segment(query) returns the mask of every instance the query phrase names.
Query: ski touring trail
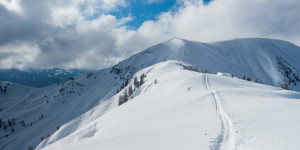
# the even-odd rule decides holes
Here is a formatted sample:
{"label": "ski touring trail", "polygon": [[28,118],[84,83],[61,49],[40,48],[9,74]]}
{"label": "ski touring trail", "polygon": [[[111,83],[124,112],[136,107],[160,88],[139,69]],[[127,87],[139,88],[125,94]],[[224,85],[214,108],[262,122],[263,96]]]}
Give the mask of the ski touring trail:
{"label": "ski touring trail", "polygon": [[209,83],[208,74],[205,74],[204,77],[205,86],[207,90],[211,91],[212,95],[212,97],[216,106],[216,111],[221,121],[221,131],[219,135],[216,140],[216,141],[211,149],[216,150],[234,150],[235,148],[235,143],[233,128],[233,124],[229,117],[227,113],[223,110],[221,100],[220,102],[220,98],[215,90],[210,87]]}

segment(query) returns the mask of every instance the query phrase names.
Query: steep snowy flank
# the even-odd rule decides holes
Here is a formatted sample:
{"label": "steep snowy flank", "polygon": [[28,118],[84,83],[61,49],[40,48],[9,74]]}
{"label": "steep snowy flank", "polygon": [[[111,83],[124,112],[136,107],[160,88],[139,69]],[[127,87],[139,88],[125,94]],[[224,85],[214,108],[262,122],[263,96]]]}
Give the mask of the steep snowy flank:
{"label": "steep snowy flank", "polygon": [[[87,73],[75,78],[71,78],[65,81],[43,88],[33,88],[8,82],[1,81],[0,86],[1,84],[2,91],[0,90],[0,119],[1,124],[0,133],[0,149],[26,149],[29,147],[34,147],[38,145],[42,139],[47,138],[60,128],[64,124],[79,116],[100,104],[105,103],[104,101],[115,95],[120,86],[127,81],[119,78],[121,77],[110,73],[111,69],[106,69],[97,72]],[[76,130],[76,126],[71,129],[67,129],[69,134]],[[78,124],[79,127],[82,120]]]}
{"label": "steep snowy flank", "polygon": [[[103,115],[97,115],[100,113],[94,111],[100,110],[109,103],[116,103],[117,99],[122,91],[109,100],[102,106],[101,105],[70,122],[61,127],[64,129],[58,131],[49,138],[44,140],[36,149],[63,149],[67,150],[86,149],[95,149],[116,150],[120,149],[131,150],[137,149],[162,150],[168,149],[177,150],[187,149],[191,150],[198,149],[273,149],[297,149],[300,145],[298,141],[300,140],[300,119],[296,114],[300,114],[300,93],[265,85],[239,79],[212,74],[202,73],[185,69],[180,62],[172,61],[160,63],[140,71],[136,76],[143,73],[146,75],[145,82],[142,86],[135,90],[128,102],[107,112]],[[76,126],[76,120],[90,120],[92,117],[92,121],[86,122],[72,133],[64,138],[59,138],[66,130]],[[131,81],[128,86],[132,84]]]}

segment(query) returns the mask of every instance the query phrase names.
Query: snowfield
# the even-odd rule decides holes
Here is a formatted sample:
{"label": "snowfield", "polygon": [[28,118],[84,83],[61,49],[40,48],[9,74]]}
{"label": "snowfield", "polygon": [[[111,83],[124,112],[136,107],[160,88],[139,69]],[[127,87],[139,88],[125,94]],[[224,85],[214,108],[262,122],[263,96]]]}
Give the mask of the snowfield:
{"label": "snowfield", "polygon": [[[279,40],[253,38],[247,39],[237,39],[228,41],[211,43],[203,43],[174,38],[165,42],[160,43],[130,57],[109,68],[80,75],[62,82],[41,88],[34,88],[4,81],[0,81],[1,88],[7,90],[0,93],[0,118],[2,122],[0,129],[0,150],[51,149],[103,149],[107,150],[114,149],[152,149],[173,149],[209,149],[213,150],[226,149],[298,149],[300,139],[300,100],[300,79],[300,48],[293,44]],[[142,75],[146,75],[144,84],[135,89],[128,101],[119,106],[119,98],[124,95],[124,91],[134,84],[134,78]],[[290,83],[289,90],[283,90],[280,86],[285,82]],[[242,80],[243,75],[249,81]]]}
{"label": "snowfield", "polygon": [[[124,104],[98,117],[93,114],[83,116],[90,118],[97,118],[81,127],[68,136],[54,143],[55,135],[59,135],[60,129],[56,134],[45,140],[36,149],[64,149],[69,150],[78,149],[103,149],[107,150],[128,149],[150,149],[148,150],[159,149],[163,150],[168,149],[176,150],[187,149],[254,149],[297,149],[300,145],[300,118],[296,115],[300,113],[300,93],[284,90],[278,88],[233,78],[226,77],[186,70],[175,61],[169,61],[152,66],[141,71],[138,73],[146,73],[146,83],[137,90],[134,97]],[[67,128],[72,128],[72,122],[66,124]],[[112,98],[110,103],[115,103],[116,99]],[[156,78],[157,84],[154,83]]]}

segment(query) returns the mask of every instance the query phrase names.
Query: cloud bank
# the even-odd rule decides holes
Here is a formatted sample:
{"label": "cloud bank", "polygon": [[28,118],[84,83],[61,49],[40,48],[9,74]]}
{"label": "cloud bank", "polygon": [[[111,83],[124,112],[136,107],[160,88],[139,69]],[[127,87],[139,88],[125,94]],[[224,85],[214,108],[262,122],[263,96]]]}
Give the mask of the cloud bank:
{"label": "cloud bank", "polygon": [[150,46],[168,39],[172,37],[177,37],[204,42],[208,42],[247,37],[257,37],[276,38],[286,40],[294,43],[300,46],[300,1],[296,0],[215,0],[205,6],[202,1],[194,0],[177,0],[175,6],[167,12],[159,14],[155,20],[149,20],[144,22],[139,28],[135,29],[126,26],[126,24],[134,19],[134,15],[121,18],[117,16],[110,15],[110,12],[117,11],[119,7],[127,8],[129,3],[125,0],[76,0],[72,1],[64,0],[45,0],[41,1],[27,0],[2,0],[0,3],[0,68],[14,68],[25,69],[29,67],[38,68],[60,67],[70,68],[100,69],[110,66],[127,57]]}

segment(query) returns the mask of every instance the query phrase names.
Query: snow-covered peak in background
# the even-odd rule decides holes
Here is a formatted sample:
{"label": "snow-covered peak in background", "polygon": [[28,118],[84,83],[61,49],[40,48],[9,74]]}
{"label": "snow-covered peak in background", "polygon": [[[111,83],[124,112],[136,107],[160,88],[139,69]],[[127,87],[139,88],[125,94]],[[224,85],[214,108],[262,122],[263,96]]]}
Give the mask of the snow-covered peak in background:
{"label": "snow-covered peak in background", "polygon": [[284,83],[285,80],[289,80],[292,90],[300,90],[299,84],[300,82],[300,62],[296,60],[300,59],[300,48],[294,44],[279,40],[257,38],[239,39],[221,42],[207,43],[203,43],[185,40],[177,38],[172,38],[172,39],[149,48],[121,62],[114,67],[117,68],[124,68],[129,66],[139,70],[151,65],[168,60],[176,60],[186,62],[191,64],[200,70],[205,70],[212,73],[224,72],[230,73],[239,78],[240,78],[244,75],[252,79],[257,78],[259,82],[270,85],[279,86]]}
{"label": "snow-covered peak in background", "polygon": [[[42,141],[38,148],[55,149],[73,148],[82,149],[89,149],[87,143],[102,143],[97,148],[103,147],[109,149],[120,149],[120,147],[110,147],[112,141],[122,142],[128,136],[133,141],[138,138],[148,141],[158,134],[165,134],[165,137],[157,138],[157,142],[168,144],[165,140],[170,138],[169,142],[176,143],[179,138],[175,131],[182,130],[181,134],[191,135],[190,142],[181,144],[191,144],[199,149],[220,149],[223,145],[236,146],[240,145],[244,148],[259,146],[262,150],[269,143],[276,141],[283,143],[283,148],[288,148],[288,144],[292,145],[300,138],[278,122],[283,118],[287,122],[293,124],[291,130],[299,130],[298,118],[287,116],[299,113],[299,106],[299,93],[283,90],[279,88],[268,86],[264,84],[280,87],[284,80],[289,80],[291,90],[300,90],[300,82],[299,69],[300,48],[293,44],[279,40],[253,38],[249,39],[237,39],[223,42],[203,43],[175,38],[153,46],[132,56],[109,68],[80,75],[56,84],[41,88],[34,88],[7,82],[1,82],[1,88],[6,90],[0,93],[0,119],[6,123],[6,129],[0,129],[0,149],[21,149],[34,148]],[[142,73],[146,75],[145,84],[135,89],[130,101],[118,107],[120,97],[134,82],[135,77],[141,77]],[[296,140],[286,140],[282,138],[274,139],[265,139],[260,132],[265,129],[264,124],[277,124],[265,131],[268,137],[276,136],[275,128],[281,128],[289,133],[279,133],[285,137],[290,135]],[[283,113],[281,118],[264,118],[265,109],[269,115],[281,109],[290,111]],[[231,131],[238,131],[240,135],[236,136],[220,128],[239,122],[240,119],[243,123],[234,126],[242,128],[226,128]],[[240,80],[244,74],[246,79],[256,79],[261,84]],[[228,133],[232,137],[229,142],[224,142]],[[148,144],[143,142],[135,148],[141,149],[140,146]],[[247,126],[247,122],[257,124],[253,126]],[[209,106],[220,109],[215,112]],[[273,148],[279,145],[273,144],[267,148]],[[222,105],[231,106],[221,110]],[[204,128],[193,128],[192,124]],[[166,94],[171,95],[167,97],[158,97]],[[248,110],[243,107],[253,105]],[[146,115],[144,116],[133,115],[134,113]],[[159,126],[162,120],[165,126]],[[210,101],[215,94],[215,101]],[[200,115],[199,120],[192,121]],[[212,75],[220,72],[220,76]],[[251,116],[246,115],[258,111]],[[120,129],[129,130],[124,133]],[[126,126],[119,128],[118,124]],[[174,147],[183,148],[176,144]],[[193,135],[194,131],[200,135]],[[167,149],[172,147],[160,147]],[[225,98],[221,100],[216,97]],[[221,111],[227,113],[222,115]],[[161,114],[163,118],[157,117]],[[258,145],[254,143],[261,141]],[[211,83],[212,88],[207,84]],[[257,137],[252,139],[247,137]],[[154,149],[158,147],[148,147]],[[171,130],[163,130],[167,128]]]}

